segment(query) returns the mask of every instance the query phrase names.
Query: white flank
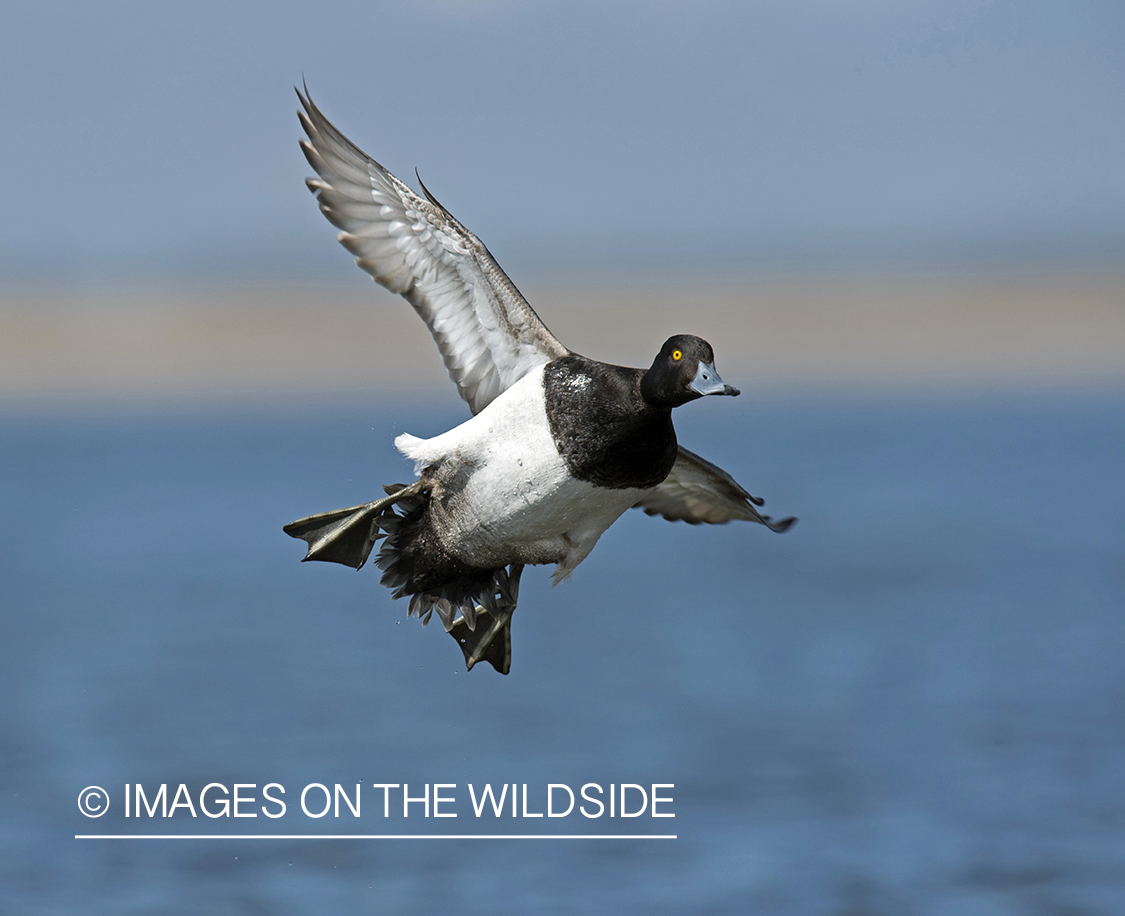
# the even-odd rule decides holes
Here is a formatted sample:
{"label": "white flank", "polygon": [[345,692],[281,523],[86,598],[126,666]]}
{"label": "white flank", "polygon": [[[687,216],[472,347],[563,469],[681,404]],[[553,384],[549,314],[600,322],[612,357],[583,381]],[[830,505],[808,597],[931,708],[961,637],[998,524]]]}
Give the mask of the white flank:
{"label": "white flank", "polygon": [[[444,434],[424,440],[404,433],[395,439],[396,448],[415,462],[416,474],[438,465],[435,492],[429,506],[447,549],[454,555],[477,566],[502,566],[513,562],[558,564],[552,578],[555,584],[571,574],[593,548],[604,531],[626,510],[637,503],[650,490],[600,488],[572,478],[554,443],[546,416],[541,367],[537,367],[493,400],[481,413]],[[447,479],[452,483],[447,491],[440,484]]]}

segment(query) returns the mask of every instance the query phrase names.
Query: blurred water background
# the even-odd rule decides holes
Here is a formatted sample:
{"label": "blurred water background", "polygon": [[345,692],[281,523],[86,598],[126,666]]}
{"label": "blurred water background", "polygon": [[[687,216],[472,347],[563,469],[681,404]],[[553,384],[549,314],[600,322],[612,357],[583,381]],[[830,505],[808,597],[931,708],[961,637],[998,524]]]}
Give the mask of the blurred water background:
{"label": "blurred water background", "polygon": [[[777,512],[800,512],[800,525],[782,538],[757,527],[690,528],[630,513],[611,529],[571,582],[552,590],[542,569],[528,570],[516,618],[512,675],[464,671],[458,650],[439,628],[422,629],[367,571],[296,562],[303,550],[279,531],[291,517],[364,498],[408,471],[388,445],[395,431],[435,432],[458,419],[460,411],[355,404],[317,411],[227,411],[86,418],[9,417],[3,423],[4,574],[4,869],[9,905],[21,912],[319,912],[335,910],[490,912],[1069,913],[1117,913],[1125,899],[1124,535],[1125,398],[1107,394],[1023,400],[842,401],[769,397],[732,410],[681,410],[681,439],[734,471]],[[475,820],[466,801],[466,783],[524,783],[674,783],[674,821]],[[187,785],[194,796],[210,782],[286,785],[289,813],[278,822],[122,817],[124,783]],[[360,783],[458,783],[458,820],[383,818],[379,793],[366,789],[363,818],[311,820],[298,814],[296,792],[307,783]],[[74,833],[470,833],[675,832],[667,841],[244,841],[74,841]],[[92,783],[112,793],[109,815],[89,821],[76,810],[77,793]]]}
{"label": "blurred water background", "polygon": [[[260,5],[35,4],[8,11],[0,40],[8,125],[0,150],[8,185],[0,232],[0,910],[23,913],[504,913],[1023,914],[1107,916],[1125,911],[1125,225],[1125,17],[1114,3],[539,4],[515,0]],[[330,118],[404,179],[415,164],[438,198],[484,239],[559,338],[588,356],[643,366],[668,334],[688,330],[712,340],[722,375],[745,392],[678,410],[679,437],[800,524],[782,537],[750,524],[692,528],[628,512],[569,582],[551,590],[545,569],[525,572],[509,676],[471,671],[439,627],[420,628],[366,570],[308,563],[280,526],[304,514],[367,500],[411,471],[391,446],[399,431],[432,436],[467,417],[417,317],[353,268],[305,191],[290,85],[303,75]],[[535,812],[546,784],[672,784],[674,819],[473,818],[466,785],[527,783]],[[201,790],[208,782],[252,784],[283,783],[289,812],[282,819],[124,818],[124,784]],[[675,833],[669,840],[78,840],[76,834],[142,832],[151,833]],[[456,784],[456,819],[384,817],[373,783]],[[362,817],[304,818],[297,795],[309,783],[365,785]],[[75,803],[91,784],[110,791],[110,812],[90,820]]]}

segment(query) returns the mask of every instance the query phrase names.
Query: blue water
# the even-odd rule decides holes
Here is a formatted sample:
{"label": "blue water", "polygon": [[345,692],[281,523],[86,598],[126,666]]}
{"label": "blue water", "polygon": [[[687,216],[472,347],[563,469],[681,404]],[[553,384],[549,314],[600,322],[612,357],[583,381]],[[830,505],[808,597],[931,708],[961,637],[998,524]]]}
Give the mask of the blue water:
{"label": "blue water", "polygon": [[[1125,900],[1125,394],[1031,399],[874,402],[782,399],[689,405],[677,420],[683,442],[732,471],[776,515],[799,514],[800,524],[783,537],[747,524],[698,529],[630,513],[608,532],[571,582],[551,590],[546,569],[527,570],[515,619],[512,675],[503,678],[484,665],[466,674],[455,644],[435,625],[423,630],[366,570],[297,562],[304,547],[279,530],[294,517],[375,497],[379,484],[410,478],[390,442],[402,429],[429,436],[464,416],[459,408],[345,406],[331,411],[109,414],[0,418],[0,573],[3,582],[0,879],[7,913],[407,913],[1122,914]],[[529,784],[529,812],[542,812],[546,784],[670,784],[672,819],[474,817],[466,785]],[[124,784],[187,786],[194,799],[208,782],[253,784],[259,812],[265,783],[286,786],[284,818],[123,817]],[[675,833],[675,840],[75,840],[75,834],[126,833]],[[456,820],[384,812],[373,783],[454,784]],[[362,816],[307,818],[298,809],[301,787],[365,784]],[[75,800],[91,784],[109,790],[110,813],[89,820]]]}

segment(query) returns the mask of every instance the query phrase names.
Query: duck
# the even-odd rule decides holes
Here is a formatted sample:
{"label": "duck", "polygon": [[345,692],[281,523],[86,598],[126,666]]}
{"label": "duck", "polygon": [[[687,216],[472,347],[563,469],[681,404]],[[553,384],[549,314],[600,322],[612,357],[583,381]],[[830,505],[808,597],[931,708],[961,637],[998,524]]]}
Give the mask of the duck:
{"label": "duck", "polygon": [[795,517],[776,521],[758,511],[764,500],[751,495],[725,471],[678,444],[671,412],[697,398],[741,394],[718,375],[713,347],[697,335],[677,334],[665,340],[648,369],[628,368],[589,359],[567,348],[551,333],[482,242],[437,201],[416,173],[422,194],[416,192],[346,138],[317,107],[306,87],[297,90],[303,153],[317,176],[305,180],[325,217],[338,229],[337,240],[378,284],[406,299],[429,329],[446,368],[471,413],[470,419],[431,439],[399,434],[394,446],[414,464],[415,481],[384,486],[385,495],[369,502],[308,516],[284,526],[284,533],[307,542],[305,559],[362,568],[381,540],[374,562],[395,599],[408,598],[408,615],[428,624],[434,613],[461,649],[468,671],[482,660],[504,675],[511,667],[511,625],[524,566],[554,564],[553,585],[569,578],[612,524],[630,508],[694,525],[748,520],[780,533],[793,526]]}

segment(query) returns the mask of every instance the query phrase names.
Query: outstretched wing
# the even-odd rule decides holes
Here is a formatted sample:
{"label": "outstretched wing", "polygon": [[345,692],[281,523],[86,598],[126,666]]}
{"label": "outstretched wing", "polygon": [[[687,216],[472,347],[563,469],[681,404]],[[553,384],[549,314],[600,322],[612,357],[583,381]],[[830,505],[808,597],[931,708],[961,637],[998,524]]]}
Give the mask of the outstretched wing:
{"label": "outstretched wing", "polygon": [[658,514],[672,521],[682,520],[692,524],[708,523],[721,524],[737,519],[758,522],[779,533],[788,529],[797,519],[791,517],[775,522],[768,516],[760,514],[754,507],[763,505],[764,501],[751,495],[726,472],[710,462],[680,446],[675,464],[668,477],[635,506],[650,515]]}
{"label": "outstretched wing", "polygon": [[337,240],[355,256],[356,263],[387,289],[406,298],[424,320],[461,395],[475,415],[531,369],[570,352],[548,330],[478,238],[468,230],[424,189],[425,200],[355,146],[326,119],[306,92],[296,91],[304,111],[297,112],[308,139],[300,141],[304,154],[319,176],[306,181],[327,219],[341,230]]}

